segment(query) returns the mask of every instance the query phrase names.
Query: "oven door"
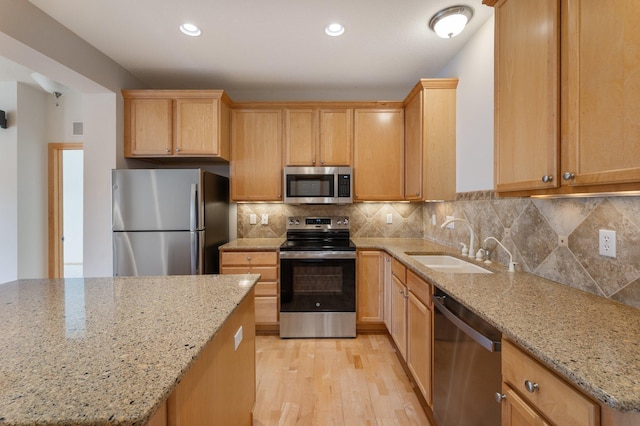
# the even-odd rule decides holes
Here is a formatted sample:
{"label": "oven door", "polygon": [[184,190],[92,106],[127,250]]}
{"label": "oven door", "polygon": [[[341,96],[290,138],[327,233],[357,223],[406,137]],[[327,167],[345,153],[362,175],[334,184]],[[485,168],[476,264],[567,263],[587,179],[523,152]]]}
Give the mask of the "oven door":
{"label": "oven door", "polygon": [[335,252],[325,251],[295,252],[291,251],[280,252],[281,265],[280,294],[280,312],[355,312],[356,304],[355,279],[355,251]]}

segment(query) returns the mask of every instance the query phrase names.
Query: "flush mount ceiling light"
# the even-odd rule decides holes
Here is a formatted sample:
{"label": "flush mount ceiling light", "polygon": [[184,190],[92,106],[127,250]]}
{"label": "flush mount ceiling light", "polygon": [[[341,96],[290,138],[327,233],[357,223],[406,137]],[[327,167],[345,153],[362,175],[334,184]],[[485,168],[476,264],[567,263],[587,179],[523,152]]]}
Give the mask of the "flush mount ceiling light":
{"label": "flush mount ceiling light", "polygon": [[341,24],[337,23],[332,23],[325,27],[325,33],[330,36],[336,37],[341,35],[344,33],[345,29]]}
{"label": "flush mount ceiling light", "polygon": [[202,32],[199,27],[193,24],[189,23],[185,23],[181,25],[180,26],[180,31],[186,35],[193,37],[201,36]]}
{"label": "flush mount ceiling light", "polygon": [[451,38],[462,32],[466,25],[471,19],[473,15],[473,9],[467,6],[454,6],[442,10],[436,13],[429,21],[429,28],[433,30],[437,35],[443,38]]}

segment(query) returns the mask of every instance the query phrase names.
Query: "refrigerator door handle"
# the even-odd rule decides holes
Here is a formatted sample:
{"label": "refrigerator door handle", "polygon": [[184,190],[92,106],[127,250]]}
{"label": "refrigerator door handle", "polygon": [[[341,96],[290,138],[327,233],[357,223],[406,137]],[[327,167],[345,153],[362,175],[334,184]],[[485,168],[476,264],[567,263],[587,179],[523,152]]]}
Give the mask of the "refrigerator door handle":
{"label": "refrigerator door handle", "polygon": [[199,267],[199,246],[200,248],[199,239],[199,232],[190,232],[191,238],[191,275],[195,275],[200,274]]}
{"label": "refrigerator door handle", "polygon": [[193,183],[191,184],[190,203],[190,231],[193,232],[198,229],[198,211],[197,188],[197,184]]}

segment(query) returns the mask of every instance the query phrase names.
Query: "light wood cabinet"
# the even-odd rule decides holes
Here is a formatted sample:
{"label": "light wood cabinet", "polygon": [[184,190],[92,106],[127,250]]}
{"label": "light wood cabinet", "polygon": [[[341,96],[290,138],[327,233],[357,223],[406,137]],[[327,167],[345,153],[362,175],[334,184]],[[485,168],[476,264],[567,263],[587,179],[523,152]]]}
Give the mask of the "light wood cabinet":
{"label": "light wood cabinet", "polygon": [[354,113],[354,201],[395,201],[404,199],[404,111],[400,109],[356,109]]}
{"label": "light wood cabinet", "polygon": [[281,201],[283,186],[282,182],[283,170],[282,145],[282,111],[278,109],[233,109],[232,114],[232,122],[230,176],[231,198],[235,201]]}
{"label": "light wood cabinet", "polygon": [[[151,420],[151,425],[210,425],[213,418],[220,424],[251,425],[253,406],[255,402],[255,344],[254,299],[250,293],[238,306],[182,378],[168,398]],[[236,348],[234,336],[242,329],[242,340]]]}
{"label": "light wood cabinet", "polygon": [[391,299],[392,271],[392,256],[385,252],[384,255],[384,272],[383,285],[384,289],[383,302],[383,315],[384,321],[387,331],[391,332]]}
{"label": "light wood cabinet", "polygon": [[256,327],[261,330],[266,329],[270,330],[277,326],[279,322],[279,259],[277,251],[222,251],[220,255],[220,270],[221,274],[258,274],[262,275],[255,287],[255,317]]}
{"label": "light wood cabinet", "polygon": [[526,424],[550,424],[584,426],[595,426],[600,425],[600,408],[598,404],[590,399],[559,377],[508,340],[502,340],[502,367],[503,387],[506,397],[503,402],[507,401],[503,407],[503,426]]}
{"label": "light wood cabinet", "polygon": [[358,323],[383,323],[384,319],[384,304],[383,300],[384,290],[384,256],[382,251],[374,250],[358,250],[357,255],[357,293],[356,297],[357,303],[357,313],[356,317]]}
{"label": "light wood cabinet", "polygon": [[421,79],[405,100],[405,200],[413,201],[434,200],[455,200],[456,192],[456,97],[457,79]]}
{"label": "light wood cabinet", "polygon": [[204,163],[208,160],[229,160],[230,126],[230,101],[223,91],[137,90],[122,90],[125,103],[125,158],[151,158],[159,161],[193,157],[200,158]]}
{"label": "light wood cabinet", "polygon": [[403,359],[407,360],[407,307],[408,291],[405,283],[406,279],[406,267],[396,259],[392,259],[392,278],[390,298],[391,300],[391,329],[390,333]]}
{"label": "light wood cabinet", "polygon": [[285,165],[292,166],[350,166],[352,162],[353,128],[353,109],[323,109],[313,108],[311,109],[285,109]]}
{"label": "light wood cabinet", "polygon": [[433,340],[433,306],[431,296],[433,292],[433,287],[410,270],[407,273],[407,289],[409,295],[407,309],[407,365],[419,389],[429,406],[433,406],[432,388],[433,366],[432,362]]}
{"label": "light wood cabinet", "polygon": [[505,195],[545,195],[630,190],[640,190],[640,127],[635,124],[640,108],[640,57],[627,53],[640,50],[640,27],[628,17],[640,11],[635,0],[625,0],[608,5],[604,9],[595,3],[582,0],[544,0],[533,3],[525,0],[484,0],[495,7],[495,188]]}

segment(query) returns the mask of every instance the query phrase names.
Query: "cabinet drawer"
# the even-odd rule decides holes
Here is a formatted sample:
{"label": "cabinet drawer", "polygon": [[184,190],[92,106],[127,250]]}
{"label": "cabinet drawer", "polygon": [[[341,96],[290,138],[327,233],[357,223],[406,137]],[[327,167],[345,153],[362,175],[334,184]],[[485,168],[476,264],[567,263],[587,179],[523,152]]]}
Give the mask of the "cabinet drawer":
{"label": "cabinet drawer", "polygon": [[278,296],[278,287],[276,282],[263,282],[261,281],[256,284],[255,291],[255,296]]}
{"label": "cabinet drawer", "polygon": [[261,274],[260,282],[265,281],[276,281],[279,279],[277,266],[223,266],[221,269],[221,274]]}
{"label": "cabinet drawer", "polygon": [[278,323],[278,300],[277,296],[270,296],[264,297],[255,297],[255,321],[257,324]]}
{"label": "cabinet drawer", "polygon": [[[551,371],[510,342],[503,340],[502,351],[502,369],[503,381],[513,388],[522,398],[528,402],[553,423],[560,425],[600,425],[600,407]],[[527,391],[526,380],[538,385],[533,392]]]}
{"label": "cabinet drawer", "polygon": [[392,260],[392,272],[402,283],[406,283],[406,266],[394,258]]}
{"label": "cabinet drawer", "polygon": [[222,253],[222,265],[277,265],[278,261],[277,252],[230,252],[226,251]]}
{"label": "cabinet drawer", "polygon": [[407,286],[409,291],[410,291],[426,306],[430,308],[432,305],[432,286],[427,282],[410,270],[407,270]]}

